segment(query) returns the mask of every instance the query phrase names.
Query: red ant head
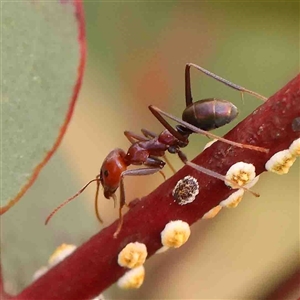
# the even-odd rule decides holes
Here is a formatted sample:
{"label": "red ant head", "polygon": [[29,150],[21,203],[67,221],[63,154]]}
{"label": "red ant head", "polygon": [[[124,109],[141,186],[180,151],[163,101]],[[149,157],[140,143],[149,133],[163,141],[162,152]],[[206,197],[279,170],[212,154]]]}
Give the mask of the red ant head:
{"label": "red ant head", "polygon": [[104,189],[104,196],[108,199],[112,197],[119,186],[122,174],[127,168],[127,166],[124,161],[125,153],[122,149],[117,148],[111,151],[105,159],[101,167],[100,172],[100,181]]}

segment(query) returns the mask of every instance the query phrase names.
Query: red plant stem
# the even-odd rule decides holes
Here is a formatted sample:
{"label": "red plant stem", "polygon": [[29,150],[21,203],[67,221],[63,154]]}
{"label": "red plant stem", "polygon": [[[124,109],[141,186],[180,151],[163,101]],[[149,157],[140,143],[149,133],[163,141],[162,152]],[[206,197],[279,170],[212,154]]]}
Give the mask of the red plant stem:
{"label": "red plant stem", "polygon": [[[0,299],[3,299],[1,298],[4,293],[5,293],[4,288],[3,278],[2,269],[2,265],[1,263],[0,265]],[[0,259],[0,264],[1,262],[1,261]]]}
{"label": "red plant stem", "polygon": [[3,300],[10,299],[11,297],[10,295],[5,292],[4,288],[4,284],[2,270],[2,264],[0,259],[0,299]]}
{"label": "red plant stem", "polygon": [[3,277],[2,272],[2,264],[0,259],[0,297],[1,295],[4,291]]}
{"label": "red plant stem", "polygon": [[[149,258],[162,246],[160,240],[160,233],[169,221],[179,219],[192,224],[201,218],[205,213],[225,199],[233,192],[221,181],[201,173],[189,167],[185,166],[172,177],[166,181],[154,191],[140,201],[136,201],[124,217],[124,224],[118,237],[114,240],[113,236],[118,224],[118,220],[94,236],[80,247],[70,256],[24,290],[13,299],[91,299],[107,288],[125,273],[126,269],[121,267],[117,263],[118,252],[128,243],[137,241],[146,244]],[[288,148],[291,143],[300,136],[300,128],[296,128],[294,119],[300,117],[300,74],[290,82],[232,130],[224,137],[228,139],[242,143],[257,145],[270,149],[268,154],[245,149],[237,148],[221,142],[215,143],[194,159],[195,163],[215,171],[224,175],[232,164],[241,161],[254,164],[256,168],[256,173],[259,174],[265,171],[265,163],[274,153]],[[172,191],[177,182],[188,174],[198,179],[200,187],[200,192],[195,201],[184,206],[177,205],[172,196]]]}
{"label": "red plant stem", "polygon": [[287,278],[280,283],[272,292],[265,297],[266,300],[272,300],[293,299],[300,299],[300,269],[297,269],[296,271]]}

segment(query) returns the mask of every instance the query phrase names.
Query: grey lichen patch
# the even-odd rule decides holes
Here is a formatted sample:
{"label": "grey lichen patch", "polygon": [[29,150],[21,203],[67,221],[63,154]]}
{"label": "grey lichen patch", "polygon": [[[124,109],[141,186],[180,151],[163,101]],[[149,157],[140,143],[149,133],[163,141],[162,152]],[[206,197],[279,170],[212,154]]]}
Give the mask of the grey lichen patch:
{"label": "grey lichen patch", "polygon": [[184,205],[193,202],[198,194],[199,194],[199,185],[197,179],[189,175],[178,181],[174,189],[173,190],[172,194],[176,202],[180,205]]}

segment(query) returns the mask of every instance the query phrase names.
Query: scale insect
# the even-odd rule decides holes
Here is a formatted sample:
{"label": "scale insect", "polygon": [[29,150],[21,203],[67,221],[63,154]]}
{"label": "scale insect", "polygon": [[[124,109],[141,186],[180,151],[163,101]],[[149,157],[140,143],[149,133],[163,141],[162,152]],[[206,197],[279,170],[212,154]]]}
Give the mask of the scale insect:
{"label": "scale insect", "polygon": [[[175,171],[165,156],[166,152],[177,154],[180,159],[183,163],[192,167],[199,171],[223,181],[228,180],[222,175],[208,169],[204,168],[189,161],[186,156],[181,150],[189,144],[189,136],[193,133],[204,135],[210,138],[216,139],[234,146],[267,153],[268,149],[252,145],[242,144],[219,137],[209,132],[209,131],[227,124],[237,117],[239,109],[230,102],[222,99],[211,98],[200,100],[193,102],[191,90],[190,69],[192,67],[226,85],[243,93],[247,93],[265,101],[268,99],[259,94],[237,85],[199,66],[192,63],[187,63],[185,70],[185,92],[186,106],[180,119],[169,114],[152,105],[148,106],[150,111],[165,128],[160,134],[156,134],[146,129],[141,129],[142,135],[136,134],[130,131],[125,131],[124,134],[131,144],[127,151],[117,148],[111,151],[104,160],[99,173],[96,178],[91,180],[73,196],[65,201],[52,211],[52,212],[47,218],[45,224],[47,224],[56,212],[65,205],[82,193],[92,182],[96,182],[95,205],[95,210],[97,218],[101,223],[103,222],[99,214],[98,207],[98,199],[100,184],[103,188],[103,193],[105,198],[112,199],[116,202],[116,191],[120,188],[119,211],[119,222],[114,237],[116,238],[122,228],[123,220],[122,210],[125,204],[125,195],[124,178],[128,176],[140,176],[153,174],[159,172],[164,176],[162,169],[167,164]],[[238,185],[231,181],[232,187],[241,188],[250,192],[256,196],[260,196],[244,187],[236,186]],[[179,124],[174,128],[167,122],[166,118],[171,119]],[[137,165],[142,167],[135,169],[127,169],[131,165]]]}

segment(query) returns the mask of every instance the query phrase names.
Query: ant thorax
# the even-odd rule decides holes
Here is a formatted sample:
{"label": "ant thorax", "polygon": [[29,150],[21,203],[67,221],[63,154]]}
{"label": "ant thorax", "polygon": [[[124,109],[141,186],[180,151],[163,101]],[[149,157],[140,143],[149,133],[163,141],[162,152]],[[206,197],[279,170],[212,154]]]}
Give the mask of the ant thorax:
{"label": "ant thorax", "polygon": [[127,164],[130,165],[140,165],[144,163],[147,159],[149,155],[149,150],[148,152],[147,148],[143,147],[143,142],[137,142],[133,144],[129,147],[129,148],[124,159]]}
{"label": "ant thorax", "polygon": [[168,131],[170,130],[164,129],[166,130],[162,131],[158,137],[158,141],[163,144],[171,146],[174,146],[179,144],[179,140],[172,134]]}

